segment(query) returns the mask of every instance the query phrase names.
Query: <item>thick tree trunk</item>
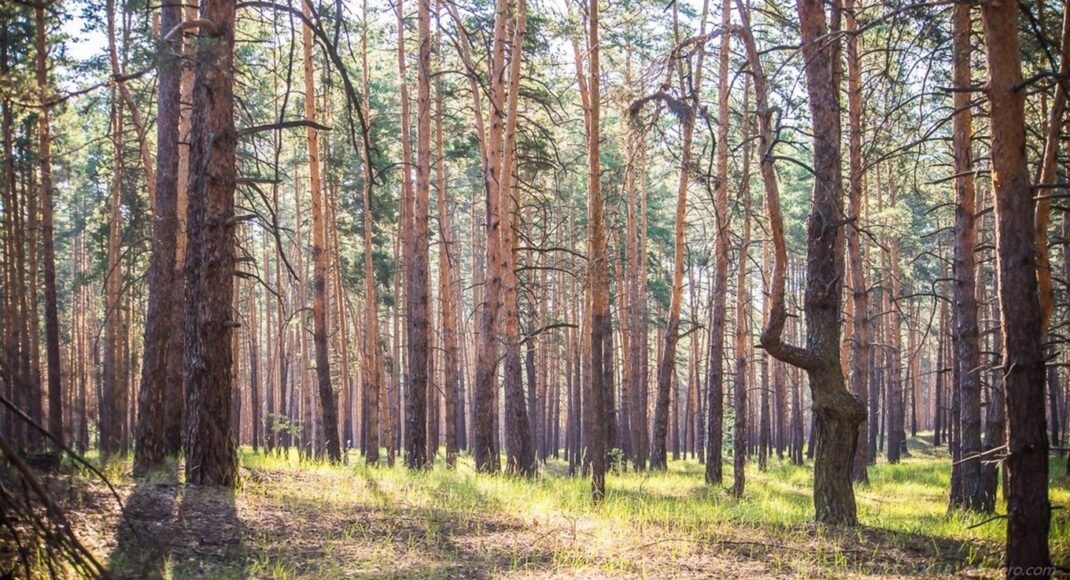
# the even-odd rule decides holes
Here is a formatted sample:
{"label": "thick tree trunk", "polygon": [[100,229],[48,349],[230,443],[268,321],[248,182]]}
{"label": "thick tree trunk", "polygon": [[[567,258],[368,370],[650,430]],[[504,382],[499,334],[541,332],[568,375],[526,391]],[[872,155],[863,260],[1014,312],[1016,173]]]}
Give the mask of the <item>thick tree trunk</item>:
{"label": "thick tree trunk", "polygon": [[1045,423],[1043,335],[1042,314],[1037,294],[1032,192],[1027,166],[1024,109],[1024,93],[1019,87],[1022,80],[1017,23],[1018,5],[1014,3],[991,3],[981,5],[989,74],[988,92],[991,108],[991,143],[996,226],[997,275],[1002,333],[1003,369],[1009,437],[1006,465],[1008,476],[1008,516],[1006,570],[1010,578],[1022,577],[1030,570],[1051,565],[1047,542],[1051,508],[1048,498],[1048,443]]}
{"label": "thick tree trunk", "polygon": [[[816,0],[797,0],[812,124],[814,129],[813,146],[815,181],[808,230],[807,284],[805,294],[807,346],[803,348],[783,343],[781,334],[787,315],[784,299],[784,281],[787,264],[783,226],[778,193],[767,186],[767,203],[775,253],[770,312],[762,336],[762,344],[771,355],[807,371],[813,400],[815,452],[814,495],[817,522],[854,525],[857,521],[851,478],[858,426],[865,417],[865,409],[846,389],[839,358],[841,301],[844,267],[843,245],[841,152],[840,147],[840,113],[835,62],[838,57],[838,42],[826,43],[827,25],[823,5]],[[763,164],[772,162],[763,154]],[[748,18],[743,29],[750,29]],[[740,13],[746,13],[740,1]]]}
{"label": "thick tree trunk", "polygon": [[[152,255],[149,272],[149,302],[145,319],[144,358],[138,398],[137,437],[134,458],[134,472],[139,475],[162,463],[166,455],[165,406],[169,384],[170,341],[182,339],[174,334],[174,312],[175,257],[177,228],[179,120],[180,108],[181,44],[165,40],[160,43],[157,85],[157,156],[152,248]],[[181,6],[169,3],[161,6],[161,28],[170,30],[179,25],[182,19]]]}
{"label": "thick tree trunk", "polygon": [[186,457],[186,481],[193,484],[233,485],[238,477],[234,435],[231,428],[232,350],[220,345],[229,345],[235,322],[232,318],[234,256],[233,239],[234,194],[236,175],[236,134],[233,117],[233,64],[235,4],[224,0],[204,0],[200,17],[212,24],[201,28],[197,41],[196,73],[193,92],[193,113],[190,140],[190,166],[203,169],[192,174],[189,187],[188,242],[186,272],[187,280],[186,359],[185,363],[188,392]]}

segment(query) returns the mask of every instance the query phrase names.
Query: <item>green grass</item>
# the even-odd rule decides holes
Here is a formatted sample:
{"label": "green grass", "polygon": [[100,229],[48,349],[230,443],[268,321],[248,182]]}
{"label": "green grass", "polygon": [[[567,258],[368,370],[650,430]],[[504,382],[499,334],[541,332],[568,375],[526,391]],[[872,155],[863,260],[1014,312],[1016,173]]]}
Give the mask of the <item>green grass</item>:
{"label": "green grass", "polygon": [[[692,460],[673,461],[666,472],[654,474],[627,472],[609,476],[605,501],[597,506],[590,501],[589,479],[568,477],[566,464],[551,460],[534,479],[476,474],[469,458],[462,456],[456,469],[446,469],[440,458],[432,470],[413,473],[401,466],[370,468],[352,454],[342,466],[241,449],[242,484],[228,501],[234,504],[228,523],[241,538],[207,557],[183,544],[169,547],[154,569],[168,576],[345,577],[529,574],[684,575],[701,568],[725,575],[766,574],[837,576],[847,574],[941,574],[968,568],[995,571],[1005,534],[1005,519],[983,523],[988,516],[957,512],[949,514],[946,505],[950,466],[945,450],[935,450],[918,439],[911,441],[911,456],[895,466],[882,462],[870,469],[870,483],[855,487],[860,526],[849,530],[812,525],[812,465],[795,466],[772,457],[767,471],[748,464],[746,493],[735,499],[722,487],[704,485],[702,464]],[[1055,510],[1051,530],[1053,555],[1059,564],[1070,558],[1070,522],[1064,510]],[[1070,488],[1062,459],[1053,459],[1050,497],[1055,506],[1070,505]],[[137,547],[112,552],[110,561],[121,570],[140,570],[124,561],[123,554],[145,551]],[[181,485],[175,503],[191,507],[196,520],[196,501]],[[190,543],[198,542],[196,530],[184,529]],[[163,479],[154,476],[151,488],[161,488]],[[725,483],[731,483],[731,466],[726,464]],[[110,468],[127,474],[120,463]]]}

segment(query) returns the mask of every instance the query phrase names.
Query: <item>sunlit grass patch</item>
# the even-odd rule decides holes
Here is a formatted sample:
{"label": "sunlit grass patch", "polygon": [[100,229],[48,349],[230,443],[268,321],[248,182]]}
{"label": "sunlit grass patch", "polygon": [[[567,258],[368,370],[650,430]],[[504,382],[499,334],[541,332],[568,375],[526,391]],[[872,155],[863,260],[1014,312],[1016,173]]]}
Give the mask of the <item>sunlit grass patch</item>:
{"label": "sunlit grass patch", "polygon": [[[673,461],[664,472],[625,472],[609,474],[604,502],[591,502],[589,477],[569,477],[567,463],[550,459],[534,479],[476,473],[470,456],[461,456],[455,469],[447,469],[440,453],[432,469],[412,472],[401,464],[370,466],[352,452],[341,465],[303,458],[295,451],[286,454],[240,449],[241,485],[231,499],[241,536],[239,557],[234,561],[211,561],[206,569],[197,546],[177,547],[164,564],[165,576],[186,577],[212,573],[214,577],[323,577],[543,575],[684,576],[697,569],[733,576],[836,576],[866,574],[901,575],[944,575],[967,567],[992,569],[997,566],[1005,531],[1005,520],[984,521],[989,516],[947,511],[950,463],[945,450],[911,439],[911,455],[895,466],[882,461],[869,469],[870,483],[855,486],[860,526],[851,530],[813,525],[812,462],[799,466],[773,456],[764,471],[748,463],[745,496],[736,499],[727,491],[733,480],[731,457],[726,457],[723,485],[706,485],[703,464],[693,459]],[[1058,562],[1070,555],[1067,511],[1055,510],[1051,530],[1053,554]],[[1057,506],[1070,504],[1070,482],[1063,475],[1064,464],[1059,458],[1052,463],[1051,500]],[[112,457],[103,467],[125,486],[131,486],[129,457]],[[152,474],[138,485],[176,489],[165,476]],[[142,563],[116,557],[115,564],[135,571]],[[188,504],[192,497],[178,485],[176,503]],[[187,527],[184,538],[197,538]]]}

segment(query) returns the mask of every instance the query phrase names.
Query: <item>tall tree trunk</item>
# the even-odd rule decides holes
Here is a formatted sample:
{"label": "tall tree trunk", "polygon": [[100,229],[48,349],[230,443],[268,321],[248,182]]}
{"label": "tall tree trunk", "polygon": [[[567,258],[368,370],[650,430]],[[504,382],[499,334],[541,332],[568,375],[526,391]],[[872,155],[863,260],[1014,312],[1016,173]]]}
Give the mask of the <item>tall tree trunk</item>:
{"label": "tall tree trunk", "polygon": [[[722,176],[717,185],[714,203],[715,217],[717,226],[714,244],[714,268],[709,311],[710,331],[707,366],[707,418],[705,480],[707,484],[719,485],[723,480],[722,457],[724,406],[724,365],[726,304],[728,284],[728,240],[730,232],[730,214],[728,210],[728,181],[729,82],[729,65],[731,42],[731,35],[723,31],[719,50],[718,113],[719,120],[717,138],[721,146],[716,153],[718,175]],[[731,0],[723,0],[721,8],[721,28],[726,32],[731,23]]]}
{"label": "tall tree trunk", "polygon": [[[731,491],[735,497],[742,497],[744,490],[748,432],[748,398],[747,394],[748,350],[750,339],[750,310],[749,291],[747,285],[747,258],[750,240],[750,212],[751,204],[749,190],[749,151],[747,140],[748,125],[745,120],[743,133],[744,137],[744,147],[743,176],[740,194],[743,199],[743,220],[736,282],[735,351],[734,403],[735,421],[733,435],[733,485]],[[749,100],[749,86],[744,101],[744,110]]]}
{"label": "tall tree trunk", "polygon": [[[846,389],[839,358],[841,301],[844,267],[842,222],[839,217],[843,198],[840,119],[835,61],[839,58],[838,40],[830,43],[825,40],[828,30],[823,4],[816,0],[797,0],[811,116],[815,181],[808,230],[807,284],[805,294],[807,346],[803,348],[783,343],[781,334],[787,315],[784,299],[784,282],[787,259],[779,197],[767,187],[767,204],[775,253],[770,312],[761,339],[762,346],[773,356],[807,371],[813,400],[816,448],[814,472],[814,497],[817,521],[824,523],[854,525],[857,521],[851,478],[858,426],[865,417],[865,409]],[[763,155],[763,164],[772,162]],[[749,21],[743,27],[749,30]]]}
{"label": "tall tree trunk", "polygon": [[[191,114],[191,109],[194,74],[191,67],[180,67],[180,95],[176,214],[175,271],[172,287],[172,328],[184,328],[186,316],[186,285],[185,266],[187,251],[187,231]],[[185,340],[177,338],[168,342],[167,387],[164,402],[164,452],[168,455],[176,455],[181,451],[185,436],[186,383],[185,378]],[[189,21],[198,19],[197,0],[188,0],[184,4],[184,20]],[[192,42],[184,42],[182,49],[182,55],[192,61],[195,55],[196,48]],[[277,202],[277,184],[273,184],[274,198]],[[280,356],[280,366],[284,357]]]}
{"label": "tall tree trunk", "polygon": [[233,117],[233,64],[235,4],[224,0],[203,0],[200,17],[208,23],[200,28],[193,95],[193,113],[190,140],[190,167],[201,168],[190,180],[187,261],[187,315],[185,331],[188,397],[187,410],[186,481],[194,484],[233,485],[238,477],[234,435],[231,428],[232,350],[220,345],[229,345],[235,323],[232,318],[234,256],[233,239],[234,192],[236,179],[236,134]]}
{"label": "tall tree trunk", "polygon": [[[109,198],[109,213],[106,249],[105,300],[105,314],[103,369],[103,377],[100,406],[99,445],[102,456],[107,457],[120,450],[122,438],[121,422],[124,414],[123,368],[120,344],[123,275],[121,256],[121,182],[123,173],[122,160],[122,104],[113,99],[112,106],[113,150],[113,174]],[[113,10],[109,14],[109,22],[114,21]],[[110,30],[114,37],[113,25]]]}
{"label": "tall tree trunk", "polygon": [[[683,284],[687,201],[694,125],[698,110],[705,50],[698,50],[694,67],[687,70],[683,58],[679,65],[679,86],[682,99],[688,104],[688,111],[682,120],[680,162],[675,219],[674,244],[674,265],[669,310],[666,321],[663,347],[658,365],[657,388],[653,433],[650,449],[651,469],[662,470],[667,468],[666,442],[669,426],[669,409],[679,333],[681,308],[683,300]],[[709,0],[704,0],[699,33],[700,38],[705,37]],[[673,3],[674,34],[678,43],[683,40],[680,36],[677,4]]]}
{"label": "tall tree trunk", "polygon": [[[324,192],[321,182],[318,131],[310,124],[306,132],[307,139],[311,205],[311,218],[313,265],[313,336],[317,382],[322,418],[323,441],[330,462],[340,462],[341,456],[338,429],[337,404],[331,380],[327,322],[326,287],[327,266],[326,235],[327,224],[324,215]],[[313,43],[311,26],[306,22],[302,28],[302,41],[305,97],[304,101],[306,121],[316,123],[316,94],[312,53]],[[310,0],[303,0],[302,10],[306,20],[311,18]]]}
{"label": "tall tree trunk", "polygon": [[[430,94],[430,55],[429,0],[418,0],[417,182],[414,196],[402,218],[407,221],[408,239],[406,293],[409,378],[407,394],[406,465],[414,470],[427,467],[427,432],[429,365],[428,215],[430,180],[430,119],[431,115]],[[401,6],[399,2],[399,50],[402,74],[404,74],[404,49],[400,17]]]}
{"label": "tall tree trunk", "polygon": [[[859,51],[858,12],[861,8],[852,0],[846,0],[845,7],[847,38],[849,144],[849,195],[848,218],[855,221],[848,227],[847,238],[850,267],[850,282],[853,312],[852,321],[853,338],[851,352],[851,392],[861,401],[868,401],[868,366],[870,346],[868,313],[869,309],[869,293],[866,285],[865,264],[862,250],[860,221],[862,212],[863,176],[862,155],[862,124],[861,67]],[[853,471],[853,479],[858,482],[868,482],[867,462],[868,458],[867,431],[867,420],[863,420],[859,427]]]}
{"label": "tall tree trunk", "polygon": [[[972,115],[969,93],[961,90],[954,94],[953,146],[956,199],[956,215],[953,271],[954,281],[954,324],[953,343],[957,382],[952,388],[956,389],[959,415],[958,460],[952,463],[951,507],[992,512],[994,498],[985,498],[981,477],[981,459],[977,456],[981,450],[981,392],[979,338],[975,280],[975,251],[977,243],[977,233],[975,221],[976,205],[971,147]],[[965,89],[971,85],[970,62],[970,5],[955,6],[953,17],[953,75],[956,88]]]}
{"label": "tall tree trunk", "polygon": [[[887,302],[889,307],[883,311],[890,313],[885,317],[888,335],[885,341],[888,346],[886,352],[888,362],[887,366],[888,386],[886,393],[887,410],[886,421],[886,429],[888,445],[887,456],[889,463],[899,463],[905,443],[903,430],[904,410],[903,397],[905,386],[902,370],[902,315],[898,302],[901,291],[899,268],[899,245],[896,232],[889,227],[890,236],[887,242],[889,247],[888,264],[890,291]],[[897,194],[895,186],[895,171],[893,166],[888,172],[887,181],[889,192],[889,208],[894,211],[897,203]]]}
{"label": "tall tree trunk", "polygon": [[439,294],[444,356],[444,384],[446,464],[451,467],[455,466],[459,448],[459,434],[464,430],[459,426],[458,411],[464,408],[460,403],[462,374],[458,339],[461,335],[457,331],[458,314],[455,310],[452,262],[454,252],[459,252],[459,246],[454,247],[449,208],[447,189],[446,159],[444,152],[443,118],[445,114],[444,103],[444,87],[437,85],[436,93],[435,135],[436,139],[438,212],[440,236],[439,255]]}
{"label": "tall tree trunk", "polygon": [[[378,310],[375,273],[373,261],[373,250],[372,231],[374,226],[371,190],[373,176],[369,150],[362,149],[363,236],[365,297],[364,370],[362,374],[364,381],[364,392],[367,399],[367,415],[365,419],[367,427],[366,462],[376,466],[379,461],[381,400],[385,400],[384,391],[384,372],[380,344]],[[363,23],[361,42],[362,76],[362,94],[364,110],[369,110],[369,94],[370,90],[367,37],[368,33],[367,0],[364,0],[362,13]]]}
{"label": "tall tree trunk", "polygon": [[61,444],[63,440],[62,409],[62,393],[60,359],[60,345],[56,277],[51,164],[50,107],[47,103],[51,97],[48,78],[48,50],[46,38],[46,4],[44,0],[34,3],[36,63],[36,88],[43,105],[38,115],[38,133],[39,195],[41,210],[41,232],[45,301],[45,319],[48,393],[48,430]]}
{"label": "tall tree trunk", "polygon": [[585,419],[589,426],[591,437],[589,449],[592,472],[592,500],[597,503],[604,499],[607,451],[606,414],[607,389],[612,388],[606,384],[607,355],[612,347],[609,320],[609,294],[608,261],[600,167],[601,80],[598,0],[590,0],[588,7],[588,25],[587,46],[589,54],[588,69],[589,76],[586,88],[581,84],[581,92],[585,97],[587,123],[588,185],[588,240],[590,304],[591,309],[589,334],[591,358],[589,397],[585,405]]}
{"label": "tall tree trunk", "polygon": [[1006,568],[1009,578],[1022,577],[1032,567],[1051,566],[1048,543],[1051,508],[1048,498],[1048,443],[1045,423],[1043,335],[1042,314],[1037,294],[1032,192],[1027,165],[1023,91],[1019,88],[1022,81],[1017,22],[1018,5],[1014,3],[982,4],[982,10],[989,76],[988,91],[991,113],[991,150],[996,226],[997,276],[1002,332],[1003,371],[1009,436],[1006,466],[1008,475],[1008,515]]}
{"label": "tall tree trunk", "polygon": [[[145,474],[149,469],[162,463],[166,454],[165,405],[169,383],[170,342],[181,338],[174,335],[174,305],[175,257],[177,229],[179,120],[180,112],[181,42],[174,43],[165,39],[160,44],[157,85],[157,156],[152,248],[149,276],[149,302],[145,320],[144,355],[138,398],[137,437],[134,459],[135,474]],[[170,3],[161,6],[161,27],[169,32],[182,22],[181,5]]]}

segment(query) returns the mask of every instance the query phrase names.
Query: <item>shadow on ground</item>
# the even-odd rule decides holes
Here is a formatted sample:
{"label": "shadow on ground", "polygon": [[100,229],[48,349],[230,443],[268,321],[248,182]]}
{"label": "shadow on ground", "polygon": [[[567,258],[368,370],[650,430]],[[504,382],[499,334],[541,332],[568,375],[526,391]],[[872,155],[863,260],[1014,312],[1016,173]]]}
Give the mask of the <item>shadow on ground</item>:
{"label": "shadow on ground", "polygon": [[119,577],[135,578],[190,577],[214,577],[220,571],[240,572],[244,562],[242,547],[245,531],[238,517],[234,491],[179,484],[171,473],[161,482],[158,477],[137,482],[125,500],[123,513],[117,523],[116,544],[108,560],[108,568]]}

